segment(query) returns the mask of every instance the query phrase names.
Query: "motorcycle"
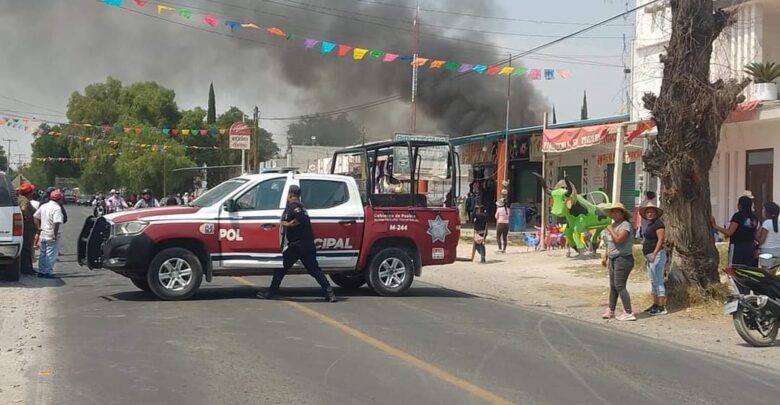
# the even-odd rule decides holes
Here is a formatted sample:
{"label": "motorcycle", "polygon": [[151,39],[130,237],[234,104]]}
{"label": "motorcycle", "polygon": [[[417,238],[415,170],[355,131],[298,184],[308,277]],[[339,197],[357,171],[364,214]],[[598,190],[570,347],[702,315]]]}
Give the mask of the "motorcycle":
{"label": "motorcycle", "polygon": [[752,346],[761,347],[771,346],[777,338],[780,321],[780,275],[776,275],[776,271],[780,268],[780,258],[776,258],[771,254],[761,254],[759,258],[759,267],[739,265],[732,265],[723,269],[731,282],[733,293],[728,299],[724,306],[724,314],[732,316],[736,331],[743,340]]}

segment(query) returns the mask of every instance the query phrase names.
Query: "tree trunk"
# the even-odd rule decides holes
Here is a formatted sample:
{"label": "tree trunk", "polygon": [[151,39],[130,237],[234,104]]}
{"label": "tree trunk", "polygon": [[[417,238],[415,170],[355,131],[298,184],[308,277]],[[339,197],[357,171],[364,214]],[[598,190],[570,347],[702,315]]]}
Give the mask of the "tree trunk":
{"label": "tree trunk", "polygon": [[714,42],[725,27],[732,23],[732,13],[724,10],[713,10],[713,0],[671,0],[672,16],[672,32],[666,55],[660,58],[664,66],[662,86],[658,96],[648,93],[643,98],[646,108],[650,110],[657,125],[658,135],[656,141],[651,143],[643,158],[645,169],[651,174],[660,178],[664,187],[660,196],[664,211],[667,240],[673,251],[671,282],[690,283],[703,289],[719,281],[718,258],[710,225],[711,211],[709,175],[720,137],[720,128],[734,107],[744,99],[740,94],[749,82],[710,80],[710,63]]}

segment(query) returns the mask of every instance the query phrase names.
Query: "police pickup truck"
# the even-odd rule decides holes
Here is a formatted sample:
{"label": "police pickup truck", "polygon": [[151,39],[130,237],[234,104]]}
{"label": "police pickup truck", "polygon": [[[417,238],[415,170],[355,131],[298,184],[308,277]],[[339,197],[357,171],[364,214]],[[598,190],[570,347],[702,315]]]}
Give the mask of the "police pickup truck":
{"label": "police pickup truck", "polygon": [[[406,141],[370,145],[338,152],[334,155],[332,171],[350,174],[303,174],[290,170],[279,170],[237,177],[218,185],[197,199],[189,206],[156,208],[128,211],[87,219],[79,237],[78,262],[92,269],[103,268],[127,277],[135,286],[164,300],[183,300],[194,295],[204,279],[210,283],[215,276],[244,276],[269,275],[282,265],[283,232],[280,223],[289,186],[298,185],[312,222],[319,265],[338,286],[351,289],[367,285],[380,296],[397,296],[403,294],[424,266],[448,264],[455,261],[460,228],[457,210],[453,208],[455,180],[453,166],[456,157],[448,143]],[[435,184],[441,190],[422,193],[420,188]],[[294,267],[289,274],[305,274],[303,267]],[[431,163],[430,159],[445,161]]]}

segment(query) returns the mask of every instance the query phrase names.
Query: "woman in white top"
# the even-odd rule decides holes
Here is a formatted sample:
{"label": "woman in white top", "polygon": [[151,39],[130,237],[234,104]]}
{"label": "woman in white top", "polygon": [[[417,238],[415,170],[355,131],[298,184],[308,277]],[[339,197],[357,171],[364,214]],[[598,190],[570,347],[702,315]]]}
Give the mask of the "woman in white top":
{"label": "woman in white top", "polygon": [[761,254],[768,253],[780,258],[780,228],[778,224],[778,217],[780,214],[780,206],[773,202],[768,202],[764,204],[763,213],[764,220],[758,233],[757,240],[760,245],[760,250]]}

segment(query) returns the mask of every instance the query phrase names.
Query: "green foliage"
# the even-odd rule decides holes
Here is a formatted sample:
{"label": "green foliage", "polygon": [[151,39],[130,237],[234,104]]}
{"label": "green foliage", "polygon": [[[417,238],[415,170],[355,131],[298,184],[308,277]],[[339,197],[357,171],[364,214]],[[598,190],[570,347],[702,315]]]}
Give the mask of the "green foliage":
{"label": "green foliage", "polygon": [[780,65],[770,62],[766,62],[764,63],[751,63],[745,67],[745,73],[751,76],[755,84],[768,83],[773,83],[776,79],[780,78]]}
{"label": "green foliage", "polygon": [[216,117],[215,96],[213,84],[212,82],[209,87],[208,105],[207,106],[208,110],[207,119],[207,124],[212,124],[216,123]]}
{"label": "green foliage", "polygon": [[[70,160],[62,162],[56,160],[46,161],[39,160],[39,158],[69,158],[81,156],[78,149],[69,137],[65,136],[56,137],[48,136],[40,136],[32,143],[32,154],[33,162],[30,168],[31,175],[28,178],[36,184],[41,187],[47,187],[55,184],[56,177],[79,177],[80,173],[80,169],[79,162]],[[50,127],[46,124],[42,124],[39,128],[49,131],[62,132],[64,128],[58,127]]]}
{"label": "green foliage", "polygon": [[307,117],[289,125],[287,132],[288,142],[292,145],[312,145],[312,136],[316,137],[315,145],[332,146],[346,146],[360,143],[362,138],[362,133],[353,122],[349,121],[346,114],[341,114],[335,117],[323,116],[315,116]]}
{"label": "green foliage", "polygon": [[[161,147],[156,150],[144,150],[129,146],[124,148],[114,163],[114,167],[118,176],[124,180],[123,186],[134,192],[138,192],[144,188],[151,188],[156,196],[161,196],[172,191],[190,190],[192,182],[192,174],[185,172],[172,173],[175,169],[193,166],[193,162],[186,156],[184,146],[170,140],[165,142],[165,150]],[[150,137],[146,142],[155,142]]]}
{"label": "green foliage", "polygon": [[273,140],[272,134],[268,131],[260,127],[257,138],[258,154],[258,158],[259,162],[267,161],[274,158],[278,156],[279,152],[279,147]]}

